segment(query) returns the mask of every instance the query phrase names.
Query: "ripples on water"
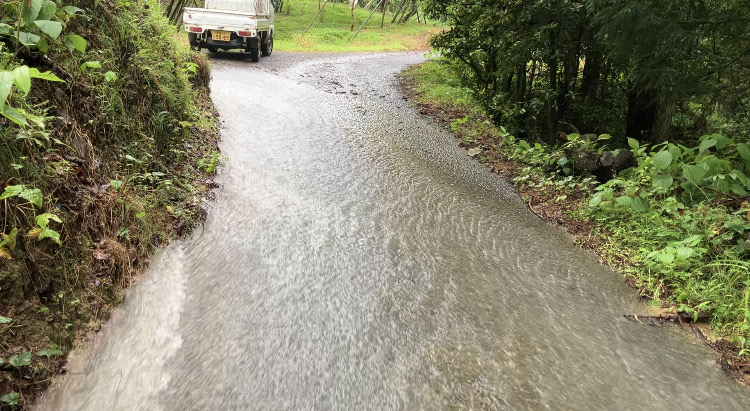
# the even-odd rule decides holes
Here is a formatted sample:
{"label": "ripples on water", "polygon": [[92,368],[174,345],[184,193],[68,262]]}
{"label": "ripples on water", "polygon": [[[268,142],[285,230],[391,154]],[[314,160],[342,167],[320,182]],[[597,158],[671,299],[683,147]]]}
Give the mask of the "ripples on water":
{"label": "ripples on water", "polygon": [[[646,310],[616,275],[600,266],[592,256],[573,246],[564,232],[546,225],[524,209],[510,187],[464,154],[447,134],[403,104],[391,73],[420,59],[418,55],[319,57],[274,74],[251,68],[244,62],[214,61],[213,97],[224,122],[222,151],[229,158],[220,175],[222,187],[204,228],[187,243],[168,246],[93,347],[72,360],[72,376],[42,403],[41,409],[162,409],[166,410],[243,409],[530,409],[749,409],[748,392],[726,378],[715,364],[713,354],[674,327],[646,327],[624,320],[621,315]],[[334,94],[342,88],[358,94]]]}

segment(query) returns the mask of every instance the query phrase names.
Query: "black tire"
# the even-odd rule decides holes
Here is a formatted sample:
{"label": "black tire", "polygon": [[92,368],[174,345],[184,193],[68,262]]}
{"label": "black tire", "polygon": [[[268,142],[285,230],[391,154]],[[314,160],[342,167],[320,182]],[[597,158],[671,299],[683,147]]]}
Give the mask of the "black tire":
{"label": "black tire", "polygon": [[250,60],[253,62],[258,62],[259,60],[259,48],[255,47],[256,48],[250,48],[249,52],[250,54]]}
{"label": "black tire", "polygon": [[270,56],[273,50],[273,37],[270,37],[266,43],[261,45],[261,52],[263,57]]}

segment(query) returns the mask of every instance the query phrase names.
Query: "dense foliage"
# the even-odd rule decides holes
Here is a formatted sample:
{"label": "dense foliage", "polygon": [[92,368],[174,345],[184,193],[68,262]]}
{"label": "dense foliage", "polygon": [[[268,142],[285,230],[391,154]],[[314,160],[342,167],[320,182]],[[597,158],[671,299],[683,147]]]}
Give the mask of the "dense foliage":
{"label": "dense foliage", "polygon": [[496,121],[511,127],[518,136],[553,141],[560,131],[571,132],[571,124],[586,133],[612,133],[622,144],[628,136],[644,142],[658,143],[670,139],[689,139],[712,131],[723,131],[744,139],[747,135],[750,77],[750,39],[747,35],[747,25],[750,20],[750,4],[743,1],[694,0],[686,1],[583,0],[507,1],[485,0],[422,0],[428,16],[449,22],[453,28],[434,38],[433,43],[444,55],[463,63],[467,84],[476,90],[480,101]]}

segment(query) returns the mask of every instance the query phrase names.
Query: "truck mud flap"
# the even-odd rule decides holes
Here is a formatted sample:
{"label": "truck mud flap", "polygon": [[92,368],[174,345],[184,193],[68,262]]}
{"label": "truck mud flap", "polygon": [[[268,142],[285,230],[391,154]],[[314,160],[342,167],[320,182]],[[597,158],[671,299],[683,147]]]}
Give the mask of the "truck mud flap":
{"label": "truck mud flap", "polygon": [[252,38],[247,38],[246,41],[245,51],[250,52],[252,48],[253,49],[258,49],[259,47],[259,39],[256,37],[250,37]]}

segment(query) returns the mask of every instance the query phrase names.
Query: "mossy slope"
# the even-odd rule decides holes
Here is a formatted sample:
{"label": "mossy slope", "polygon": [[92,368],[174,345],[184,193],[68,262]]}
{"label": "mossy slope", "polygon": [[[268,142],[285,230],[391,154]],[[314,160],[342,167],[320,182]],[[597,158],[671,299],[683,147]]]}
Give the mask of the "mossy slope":
{"label": "mossy slope", "polygon": [[[21,185],[42,191],[41,204],[36,205],[19,196],[0,201],[0,235],[17,231],[13,246],[4,245],[11,255],[0,259],[0,381],[0,410],[24,406],[49,383],[49,378],[63,369],[65,355],[85,333],[96,330],[114,305],[123,299],[122,291],[145,266],[156,247],[175,236],[183,235],[205,215],[202,204],[213,183],[209,180],[218,156],[216,123],[208,94],[209,66],[202,54],[190,53],[162,17],[158,2],[137,0],[73,0],[63,3],[83,10],[75,15],[54,18],[64,24],[63,35],[51,41],[47,53],[17,45],[10,37],[0,37],[0,71],[10,71],[22,65],[53,73],[65,82],[52,82],[34,79],[30,94],[12,92],[8,104],[45,118],[43,127],[22,127],[0,116],[0,181],[4,187]],[[34,235],[39,214],[52,213],[62,221],[51,220],[48,226],[60,234],[60,244]],[[86,40],[85,53],[67,47],[63,38],[72,33]],[[5,5],[6,16],[19,10],[21,2]]]}

